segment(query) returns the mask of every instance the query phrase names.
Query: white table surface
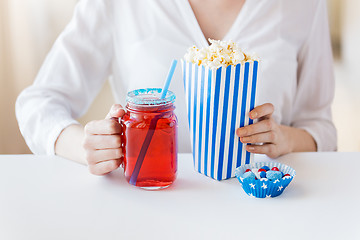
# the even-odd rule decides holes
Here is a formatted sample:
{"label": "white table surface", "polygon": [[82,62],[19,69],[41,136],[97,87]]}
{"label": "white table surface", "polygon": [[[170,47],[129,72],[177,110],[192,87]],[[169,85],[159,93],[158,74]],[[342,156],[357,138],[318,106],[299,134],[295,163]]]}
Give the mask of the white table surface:
{"label": "white table surface", "polygon": [[[122,170],[118,170],[106,176],[100,177],[89,174],[86,167],[58,157],[23,155],[0,155],[0,240],[29,239],[43,240],[72,239],[77,240],[106,239],[224,239],[228,238],[243,239],[332,239],[360,239],[360,153],[298,153],[281,157],[278,161],[292,166],[298,174],[281,196],[275,198],[257,199],[247,196],[236,178],[219,182],[194,172],[190,154],[180,154],[178,176],[172,187],[161,191],[146,191],[133,187],[125,181]],[[257,160],[264,160],[264,156],[257,156]]]}

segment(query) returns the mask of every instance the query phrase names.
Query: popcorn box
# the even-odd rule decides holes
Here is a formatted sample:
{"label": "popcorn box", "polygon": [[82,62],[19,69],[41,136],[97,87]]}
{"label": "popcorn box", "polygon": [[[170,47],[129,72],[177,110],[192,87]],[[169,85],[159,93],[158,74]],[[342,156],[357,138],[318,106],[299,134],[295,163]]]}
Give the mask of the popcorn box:
{"label": "popcorn box", "polygon": [[239,138],[235,133],[236,129],[253,123],[253,120],[249,118],[249,112],[254,108],[255,104],[256,89],[258,72],[258,61],[250,61],[226,67],[221,67],[217,69],[202,66],[182,60],[184,86],[186,99],[189,126],[193,156],[195,170],[205,175],[217,180],[227,179],[235,176],[235,169],[240,166],[252,162],[253,158],[253,154],[245,151],[245,145],[241,143]]}

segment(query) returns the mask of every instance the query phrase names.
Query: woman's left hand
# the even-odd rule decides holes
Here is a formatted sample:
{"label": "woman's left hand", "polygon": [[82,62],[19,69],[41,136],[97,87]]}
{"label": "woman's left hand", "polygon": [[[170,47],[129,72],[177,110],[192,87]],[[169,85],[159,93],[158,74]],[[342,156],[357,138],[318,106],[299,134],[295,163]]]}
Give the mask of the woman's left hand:
{"label": "woman's left hand", "polygon": [[[272,115],[274,111],[274,107],[271,103],[267,103],[256,107],[250,112],[250,118],[254,120],[258,118],[258,122],[241,128],[237,129],[236,134],[240,137],[240,141],[245,144],[248,143],[253,144],[246,146],[246,150],[252,153],[266,154],[269,158],[275,158],[287,153],[292,152],[291,138],[288,133],[287,128],[291,128],[276,123],[273,118]],[[261,145],[254,145],[255,144],[263,144]]]}

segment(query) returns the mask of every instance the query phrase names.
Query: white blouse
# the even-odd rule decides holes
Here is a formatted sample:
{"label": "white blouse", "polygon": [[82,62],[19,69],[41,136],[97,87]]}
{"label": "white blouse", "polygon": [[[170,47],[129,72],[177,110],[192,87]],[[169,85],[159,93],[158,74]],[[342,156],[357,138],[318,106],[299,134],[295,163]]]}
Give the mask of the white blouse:
{"label": "white blouse", "polygon": [[[179,59],[183,57],[188,47],[195,45],[202,47],[208,45],[188,1],[184,0],[81,0],[78,4],[73,18],[56,42],[47,57],[33,85],[25,89],[18,98],[16,104],[16,113],[21,131],[30,149],[37,154],[54,154],[54,144],[61,131],[69,125],[78,123],[76,119],[85,113],[109,76],[116,103],[124,105],[126,93],[137,88],[162,87],[172,59]],[[334,82],[326,5],[326,0],[247,0],[224,40],[233,39],[243,49],[255,53],[261,58],[257,96],[257,105],[269,102],[275,105],[274,119],[279,123],[307,130],[316,140],[319,151],[331,151],[337,148],[336,132],[331,115],[331,105],[334,95]],[[179,123],[179,152],[191,152],[181,69],[178,65],[170,88],[176,95],[176,111]]]}

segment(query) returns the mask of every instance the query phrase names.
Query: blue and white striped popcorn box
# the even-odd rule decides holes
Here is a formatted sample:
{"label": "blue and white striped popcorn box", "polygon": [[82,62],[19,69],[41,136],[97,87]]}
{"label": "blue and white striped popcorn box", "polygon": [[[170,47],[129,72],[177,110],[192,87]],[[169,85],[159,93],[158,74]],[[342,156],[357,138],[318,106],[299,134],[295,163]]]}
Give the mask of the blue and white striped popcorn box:
{"label": "blue and white striped popcorn box", "polygon": [[256,91],[258,71],[258,61],[250,61],[235,66],[221,67],[217,69],[201,66],[182,60],[184,86],[186,99],[189,126],[193,156],[195,170],[205,175],[217,180],[227,179],[235,176],[235,169],[240,166],[249,163],[253,161],[253,154],[246,151],[245,144],[241,143],[239,138],[236,134],[236,129],[253,123],[253,120],[249,118],[249,112],[255,107]]}

